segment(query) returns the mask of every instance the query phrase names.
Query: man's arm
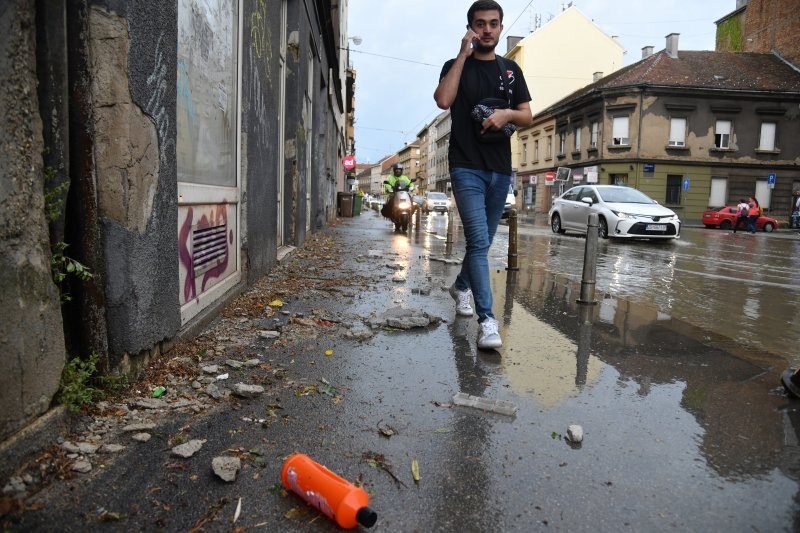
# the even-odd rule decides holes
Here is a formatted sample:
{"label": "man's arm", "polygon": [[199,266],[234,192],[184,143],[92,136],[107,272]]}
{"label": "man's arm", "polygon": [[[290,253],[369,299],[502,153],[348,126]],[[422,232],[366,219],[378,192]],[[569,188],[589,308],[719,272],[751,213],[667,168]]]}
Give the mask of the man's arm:
{"label": "man's arm", "polygon": [[449,109],[456,97],[460,79],[466,59],[473,54],[472,40],[478,38],[478,35],[469,28],[461,41],[461,48],[451,67],[445,76],[441,80],[435,91],[434,96],[435,101],[440,109]]}
{"label": "man's arm", "polygon": [[519,127],[527,127],[531,125],[533,121],[529,102],[524,102],[517,105],[516,109],[495,109],[493,113],[482,123],[482,127],[481,134],[488,130],[500,130],[508,123],[512,123]]}

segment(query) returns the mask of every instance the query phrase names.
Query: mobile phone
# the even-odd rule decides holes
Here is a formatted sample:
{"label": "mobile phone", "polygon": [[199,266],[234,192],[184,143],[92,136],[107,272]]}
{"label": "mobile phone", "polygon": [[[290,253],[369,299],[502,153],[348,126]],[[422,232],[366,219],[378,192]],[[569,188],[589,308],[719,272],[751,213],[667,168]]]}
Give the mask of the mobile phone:
{"label": "mobile phone", "polygon": [[477,47],[478,41],[478,39],[477,38],[473,38],[471,42],[471,46],[473,49]]}

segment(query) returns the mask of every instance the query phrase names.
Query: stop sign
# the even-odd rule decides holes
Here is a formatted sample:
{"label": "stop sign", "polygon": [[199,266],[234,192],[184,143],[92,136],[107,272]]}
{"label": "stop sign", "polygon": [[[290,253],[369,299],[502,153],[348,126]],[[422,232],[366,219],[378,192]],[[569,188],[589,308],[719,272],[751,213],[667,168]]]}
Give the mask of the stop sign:
{"label": "stop sign", "polygon": [[342,163],[344,167],[346,170],[350,170],[354,169],[356,165],[356,161],[354,156],[350,155],[348,155],[343,158]]}

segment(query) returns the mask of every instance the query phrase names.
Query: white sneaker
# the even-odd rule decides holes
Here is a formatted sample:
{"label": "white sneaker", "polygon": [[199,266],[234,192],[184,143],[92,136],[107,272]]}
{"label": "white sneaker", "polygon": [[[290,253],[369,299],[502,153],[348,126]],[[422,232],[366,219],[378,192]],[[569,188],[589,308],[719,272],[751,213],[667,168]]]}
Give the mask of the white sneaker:
{"label": "white sneaker", "polygon": [[477,347],[480,349],[494,349],[502,347],[502,340],[498,331],[498,322],[493,318],[487,318],[479,324],[480,330],[477,342]]}
{"label": "white sneaker", "polygon": [[460,316],[473,316],[473,309],[470,302],[471,290],[461,291],[455,288],[455,283],[449,288],[449,293],[456,303],[456,314]]}

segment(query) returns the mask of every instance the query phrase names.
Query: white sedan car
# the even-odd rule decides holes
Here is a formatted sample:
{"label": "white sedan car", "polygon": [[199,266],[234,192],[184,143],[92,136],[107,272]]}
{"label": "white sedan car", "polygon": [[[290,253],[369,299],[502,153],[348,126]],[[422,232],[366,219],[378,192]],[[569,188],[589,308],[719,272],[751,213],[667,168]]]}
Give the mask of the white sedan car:
{"label": "white sedan car", "polygon": [[605,238],[613,237],[628,238],[669,239],[679,238],[681,225],[679,218],[673,211],[663,206],[640,191],[629,187],[612,185],[582,185],[573,187],[554,200],[553,206],[548,213],[552,232],[563,233],[568,230],[586,233],[589,214],[593,212],[599,215],[598,227],[600,237]]}

